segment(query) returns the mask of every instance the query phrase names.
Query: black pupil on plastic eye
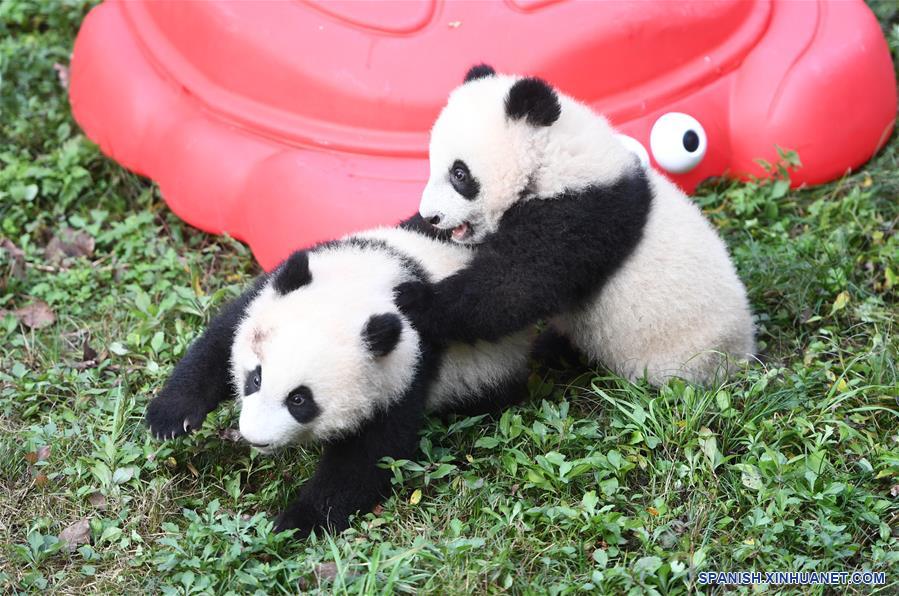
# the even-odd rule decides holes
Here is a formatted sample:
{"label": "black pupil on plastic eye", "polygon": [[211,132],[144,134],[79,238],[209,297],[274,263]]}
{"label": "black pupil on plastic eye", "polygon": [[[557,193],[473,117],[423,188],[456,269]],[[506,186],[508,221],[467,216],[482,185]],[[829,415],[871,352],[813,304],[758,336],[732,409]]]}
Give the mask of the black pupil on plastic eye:
{"label": "black pupil on plastic eye", "polygon": [[694,152],[698,149],[700,141],[699,136],[694,130],[689,130],[684,133],[682,140],[683,146],[690,153]]}
{"label": "black pupil on plastic eye", "polygon": [[261,383],[261,379],[259,375],[260,374],[254,374],[253,379],[253,385],[255,388],[259,388]]}
{"label": "black pupil on plastic eye", "polygon": [[467,174],[464,169],[460,168],[455,168],[453,171],[453,175],[457,181],[463,182],[467,179]]}
{"label": "black pupil on plastic eye", "polygon": [[301,394],[294,394],[290,396],[290,400],[292,404],[298,405],[304,402],[305,397]]}

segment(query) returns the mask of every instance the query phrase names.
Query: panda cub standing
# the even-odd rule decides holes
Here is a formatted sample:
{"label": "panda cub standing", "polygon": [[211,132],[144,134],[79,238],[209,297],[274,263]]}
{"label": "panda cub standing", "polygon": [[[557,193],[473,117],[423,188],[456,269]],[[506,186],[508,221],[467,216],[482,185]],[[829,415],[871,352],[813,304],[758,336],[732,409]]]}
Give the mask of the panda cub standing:
{"label": "panda cub standing", "polygon": [[744,288],[730,260],[725,245],[695,205],[674,184],[650,168],[643,168],[604,118],[539,79],[499,75],[484,65],[471,68],[463,84],[453,92],[431,131],[429,180],[421,198],[420,215],[436,227],[450,232],[455,243],[478,246],[469,267],[431,286],[415,282],[403,285],[399,304],[424,336],[457,341],[495,339],[543,319],[548,319],[583,352],[628,379],[646,378],[654,385],[674,376],[705,383],[726,372],[731,359],[748,359],[755,350],[753,323]]}
{"label": "panda cub standing", "polygon": [[265,453],[295,442],[318,441],[326,444],[318,467],[291,504],[276,518],[276,530],[297,529],[297,537],[316,529],[344,530],[352,513],[369,510],[390,492],[390,472],[377,466],[381,458],[408,459],[414,456],[425,411],[475,413],[495,411],[526,396],[527,363],[532,337],[528,330],[492,341],[440,346],[424,341],[395,306],[394,289],[403,282],[439,280],[463,268],[473,256],[469,249],[439,241],[420,232],[431,230],[416,217],[401,228],[377,229],[296,253],[220,312],[175,368],[165,387],[148,407],[147,420],[154,435],[168,439],[199,428],[208,412],[236,394],[240,401],[240,431],[245,440]]}

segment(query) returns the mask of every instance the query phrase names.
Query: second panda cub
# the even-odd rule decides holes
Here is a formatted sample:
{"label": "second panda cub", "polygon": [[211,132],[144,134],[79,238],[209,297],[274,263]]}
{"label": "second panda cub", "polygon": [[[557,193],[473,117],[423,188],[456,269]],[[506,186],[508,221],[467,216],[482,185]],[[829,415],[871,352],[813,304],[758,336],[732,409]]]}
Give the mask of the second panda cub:
{"label": "second panda cub", "polygon": [[178,364],[165,387],[148,407],[147,420],[154,435],[170,438],[200,427],[207,413],[235,394],[240,403],[240,433],[253,447],[267,453],[296,442],[321,442],[325,446],[317,469],[276,521],[276,530],[296,529],[299,537],[317,529],[343,530],[354,512],[369,510],[390,492],[390,472],[378,466],[381,458],[408,459],[414,457],[425,412],[479,413],[493,411],[525,397],[531,331],[513,333],[494,342],[439,345],[420,337],[395,305],[395,288],[406,281],[440,280],[465,266],[473,255],[469,249],[442,242],[420,232],[429,228],[416,217],[399,228],[380,228],[297,252],[216,316]]}
{"label": "second panda cub", "polygon": [[539,79],[496,74],[492,68],[483,65],[471,68],[462,85],[453,91],[431,131],[429,178],[420,203],[420,215],[436,227],[451,233],[452,241],[476,247],[475,259],[463,270],[429,287],[415,283],[403,285],[399,303],[423,335],[448,341],[494,339],[548,318],[583,352],[630,380],[646,377],[653,385],[675,376],[706,383],[727,370],[730,359],[748,359],[755,351],[754,328],[744,287],[719,236],[697,208],[672,182],[650,168],[643,168],[603,117]]}

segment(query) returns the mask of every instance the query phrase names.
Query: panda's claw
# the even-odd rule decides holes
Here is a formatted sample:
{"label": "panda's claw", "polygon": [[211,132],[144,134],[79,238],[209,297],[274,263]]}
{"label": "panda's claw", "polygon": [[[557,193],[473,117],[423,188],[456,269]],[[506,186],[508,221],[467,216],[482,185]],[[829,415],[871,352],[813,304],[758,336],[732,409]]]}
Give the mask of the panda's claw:
{"label": "panda's claw", "polygon": [[214,407],[207,407],[204,402],[200,400],[186,399],[182,396],[162,393],[151,401],[145,414],[145,420],[153,436],[160,440],[170,440],[195,431],[201,427],[208,413]]}

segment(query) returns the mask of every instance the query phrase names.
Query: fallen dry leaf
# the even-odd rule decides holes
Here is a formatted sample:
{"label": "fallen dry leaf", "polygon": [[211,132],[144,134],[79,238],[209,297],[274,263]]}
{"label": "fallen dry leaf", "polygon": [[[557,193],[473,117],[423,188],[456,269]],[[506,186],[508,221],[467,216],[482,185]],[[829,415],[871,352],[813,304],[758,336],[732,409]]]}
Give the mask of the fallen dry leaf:
{"label": "fallen dry leaf", "polygon": [[[339,571],[336,563],[330,562],[316,565],[313,569],[314,579],[316,585],[312,585],[306,578],[300,578],[297,583],[300,592],[305,592],[310,591],[317,587],[321,586],[323,582],[332,581],[337,577]],[[350,573],[343,579],[350,580],[354,578],[359,574]]]}
{"label": "fallen dry leaf", "polygon": [[0,248],[6,252],[10,261],[10,276],[22,279],[25,277],[25,257],[24,252],[8,239],[4,238],[0,243]]}
{"label": "fallen dry leaf", "polygon": [[377,503],[372,510],[372,513],[376,516],[381,516],[383,512],[383,507],[381,503]]}
{"label": "fallen dry leaf", "polygon": [[237,428],[227,428],[223,429],[219,429],[218,436],[223,440],[231,442],[239,442],[242,440],[242,436]]}
{"label": "fallen dry leaf", "polygon": [[98,492],[94,492],[89,495],[88,498],[89,503],[96,508],[102,510],[106,508],[107,501],[105,496]]}
{"label": "fallen dry leaf", "polygon": [[332,580],[337,577],[338,568],[335,562],[328,562],[317,565],[314,569],[315,576],[320,584],[323,580]]}
{"label": "fallen dry leaf", "polygon": [[422,493],[421,489],[415,489],[411,495],[408,502],[412,505],[418,505],[421,501],[422,497]]}
{"label": "fallen dry leaf", "polygon": [[47,445],[39,447],[35,452],[29,452],[25,454],[24,458],[28,463],[32,465],[40,461],[43,461],[49,458],[51,451],[51,447]]}
{"label": "fallen dry leaf", "polygon": [[67,552],[71,552],[79,545],[88,543],[90,539],[90,524],[88,518],[83,518],[64,529],[58,536],[59,540],[65,543],[64,548]]}
{"label": "fallen dry leaf", "polygon": [[76,231],[69,228],[63,228],[50,240],[45,249],[45,257],[48,261],[57,262],[61,261],[64,257],[90,257],[93,253],[95,246],[95,239],[85,232],[81,231]]}
{"label": "fallen dry leaf", "polygon": [[92,348],[89,344],[89,340],[85,337],[82,348],[82,362],[96,361],[98,355],[97,351]]}
{"label": "fallen dry leaf", "polygon": [[53,324],[56,319],[55,314],[46,302],[41,300],[37,300],[32,303],[14,311],[13,314],[21,323],[30,328],[35,329],[40,329]]}
{"label": "fallen dry leaf", "polygon": [[46,487],[49,482],[49,479],[45,473],[40,472],[34,477],[35,484],[38,488],[42,488]]}
{"label": "fallen dry leaf", "polygon": [[69,66],[59,63],[54,63],[53,67],[57,74],[58,79],[61,85],[64,89],[68,89],[69,85]]}
{"label": "fallen dry leaf", "polygon": [[43,461],[48,459],[50,455],[52,450],[51,446],[47,445],[42,445],[44,446],[39,447],[36,452],[37,456],[37,461]]}

